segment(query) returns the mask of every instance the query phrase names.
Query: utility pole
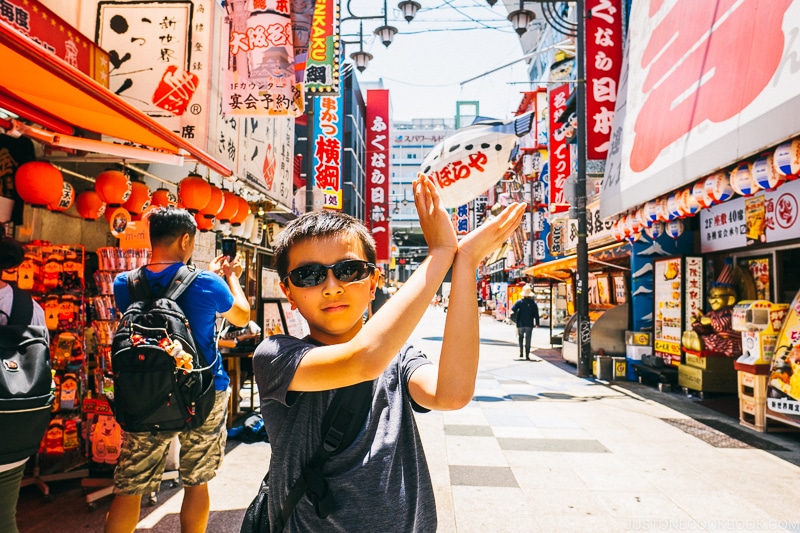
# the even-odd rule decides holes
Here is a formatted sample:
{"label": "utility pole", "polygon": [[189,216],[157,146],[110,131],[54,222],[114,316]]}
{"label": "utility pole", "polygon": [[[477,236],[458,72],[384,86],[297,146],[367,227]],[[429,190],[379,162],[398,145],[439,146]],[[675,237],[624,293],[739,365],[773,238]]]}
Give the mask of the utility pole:
{"label": "utility pole", "polygon": [[591,374],[591,348],[590,323],[588,311],[588,254],[587,231],[586,190],[586,130],[588,123],[586,111],[585,48],[585,0],[577,0],[577,37],[576,56],[577,68],[576,107],[579,124],[577,145],[576,214],[578,222],[578,238],[576,250],[577,275],[576,284],[576,303],[578,335],[578,357],[577,376],[588,378]]}

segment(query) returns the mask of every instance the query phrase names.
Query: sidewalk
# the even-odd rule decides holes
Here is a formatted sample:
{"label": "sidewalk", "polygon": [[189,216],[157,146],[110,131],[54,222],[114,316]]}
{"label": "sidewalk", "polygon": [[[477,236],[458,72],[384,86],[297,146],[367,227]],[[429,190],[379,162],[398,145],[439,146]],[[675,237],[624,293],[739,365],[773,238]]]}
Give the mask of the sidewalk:
{"label": "sidewalk", "polygon": [[[730,437],[739,424],[676,393],[660,393],[657,389],[630,382],[605,384],[575,377],[575,373],[539,359],[533,362],[517,360],[516,328],[485,316],[481,320],[482,352],[475,397],[467,407],[458,411],[428,413],[417,417],[435,488],[440,532],[601,532],[659,530],[713,531],[800,531],[800,499],[796,485],[800,475],[800,437],[796,434],[761,434],[742,428],[739,436]],[[237,532],[243,511],[254,495],[268,464],[269,444],[232,446],[218,476],[210,483],[212,511],[208,532]],[[111,499],[100,500],[96,512],[88,512],[77,481],[51,484],[56,501],[46,505],[34,487],[23,488],[20,505],[20,527],[23,532],[100,531]],[[156,507],[144,507],[140,531],[178,532],[179,490],[164,486]],[[438,354],[446,314],[439,309],[430,309],[413,335],[411,342],[432,356]],[[550,357],[548,329],[534,330],[534,346],[547,346],[537,352]],[[58,516],[58,528],[52,526],[52,516]]]}

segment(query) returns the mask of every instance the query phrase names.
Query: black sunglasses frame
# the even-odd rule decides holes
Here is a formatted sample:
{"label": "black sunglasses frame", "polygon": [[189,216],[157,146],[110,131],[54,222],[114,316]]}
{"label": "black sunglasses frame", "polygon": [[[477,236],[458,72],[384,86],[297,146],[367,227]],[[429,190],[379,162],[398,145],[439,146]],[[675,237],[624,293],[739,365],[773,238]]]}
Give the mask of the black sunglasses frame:
{"label": "black sunglasses frame", "polygon": [[[283,278],[283,282],[291,281],[294,286],[300,288],[308,288],[315,287],[323,283],[327,279],[328,271],[332,271],[336,279],[340,282],[347,283],[351,283],[364,280],[374,273],[378,265],[363,260],[351,259],[346,259],[330,265],[325,265],[318,263],[312,263],[300,266],[287,273],[287,275]],[[356,277],[353,279],[348,279],[349,275],[342,271],[342,269],[354,264],[358,264],[358,269],[355,273]],[[313,270],[306,275],[301,277],[299,283],[293,275],[299,276],[299,271],[309,268]],[[312,278],[313,275],[313,283],[306,283],[303,279],[308,278]]]}

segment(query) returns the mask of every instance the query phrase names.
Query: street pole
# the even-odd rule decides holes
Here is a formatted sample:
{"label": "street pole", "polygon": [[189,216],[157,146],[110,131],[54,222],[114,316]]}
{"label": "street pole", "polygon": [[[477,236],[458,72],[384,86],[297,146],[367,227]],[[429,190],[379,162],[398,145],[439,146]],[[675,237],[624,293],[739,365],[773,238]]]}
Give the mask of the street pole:
{"label": "street pole", "polygon": [[577,271],[576,288],[576,297],[578,337],[578,357],[577,376],[588,378],[591,374],[591,348],[590,325],[588,310],[588,259],[586,193],[586,129],[588,125],[586,114],[585,46],[585,0],[576,0],[577,16],[577,38],[576,52],[577,70],[576,105],[579,126],[577,130],[578,137],[577,142],[576,214],[578,222],[578,238],[576,252]]}
{"label": "street pole", "polygon": [[305,201],[306,205],[305,212],[309,213],[314,210],[314,189],[315,185],[314,181],[313,166],[314,147],[313,142],[312,135],[314,115],[314,97],[308,92],[306,96],[307,136],[306,159],[307,163],[306,182],[306,196]]}

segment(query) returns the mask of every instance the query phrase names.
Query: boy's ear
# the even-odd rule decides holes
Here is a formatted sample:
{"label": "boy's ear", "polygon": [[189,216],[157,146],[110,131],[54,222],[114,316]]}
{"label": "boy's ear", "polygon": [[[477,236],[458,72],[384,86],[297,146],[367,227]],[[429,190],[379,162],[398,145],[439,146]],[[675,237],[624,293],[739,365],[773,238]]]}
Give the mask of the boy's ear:
{"label": "boy's ear", "polygon": [[291,306],[291,309],[297,309],[290,290],[287,283],[281,282],[280,283],[280,287],[289,302]]}

